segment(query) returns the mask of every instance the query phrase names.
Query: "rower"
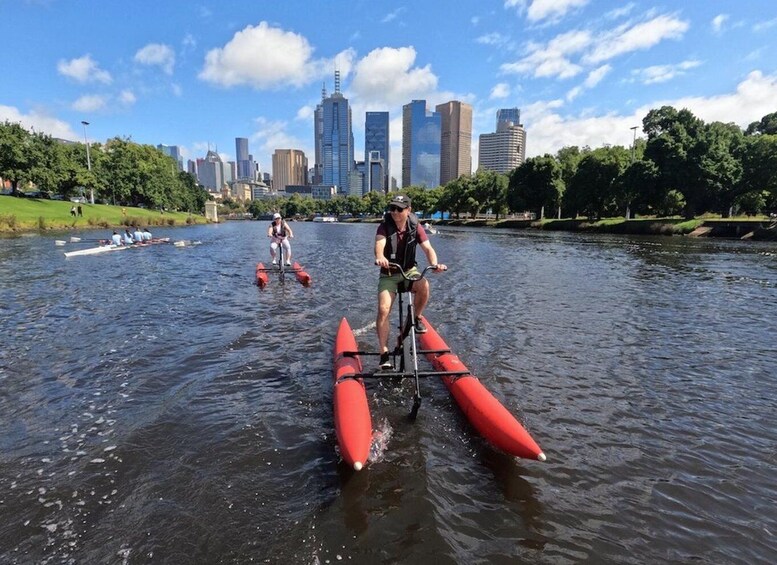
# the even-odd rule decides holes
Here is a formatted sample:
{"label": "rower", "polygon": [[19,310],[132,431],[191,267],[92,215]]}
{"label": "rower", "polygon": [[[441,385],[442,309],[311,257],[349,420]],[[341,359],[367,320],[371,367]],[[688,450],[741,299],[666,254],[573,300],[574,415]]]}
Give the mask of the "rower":
{"label": "rower", "polygon": [[126,228],[123,237],[123,241],[125,245],[130,245],[134,243],[133,237],[131,232],[130,232],[129,228]]}
{"label": "rower", "polygon": [[122,243],[122,238],[120,234],[118,234],[118,232],[114,230],[111,239],[111,244],[115,246],[121,246],[123,242]]}

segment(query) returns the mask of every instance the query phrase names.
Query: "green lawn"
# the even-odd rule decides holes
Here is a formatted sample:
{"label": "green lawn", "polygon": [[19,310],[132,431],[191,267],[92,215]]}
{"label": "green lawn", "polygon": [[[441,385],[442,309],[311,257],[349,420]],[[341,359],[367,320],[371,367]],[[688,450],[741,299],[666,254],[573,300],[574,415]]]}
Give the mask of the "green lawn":
{"label": "green lawn", "polygon": [[203,215],[189,215],[188,213],[168,212],[161,213],[157,210],[94,204],[81,204],[83,217],[72,217],[70,211],[72,206],[79,206],[69,201],[62,201],[14,197],[0,194],[0,232],[23,231],[40,229],[103,228],[133,225],[149,226],[174,225],[183,225],[195,223],[208,223]]}

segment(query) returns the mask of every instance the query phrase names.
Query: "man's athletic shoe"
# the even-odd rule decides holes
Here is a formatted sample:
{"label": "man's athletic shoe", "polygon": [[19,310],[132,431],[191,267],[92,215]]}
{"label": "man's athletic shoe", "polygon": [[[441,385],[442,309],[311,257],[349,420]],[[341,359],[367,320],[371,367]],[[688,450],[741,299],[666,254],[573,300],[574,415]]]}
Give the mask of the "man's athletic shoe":
{"label": "man's athletic shoe", "polygon": [[427,328],[423,322],[420,318],[416,318],[415,323],[415,329],[416,333],[421,333],[419,334],[425,333],[427,332]]}
{"label": "man's athletic shoe", "polygon": [[392,362],[391,362],[389,352],[385,352],[380,355],[379,368],[382,369],[389,369],[393,368]]}

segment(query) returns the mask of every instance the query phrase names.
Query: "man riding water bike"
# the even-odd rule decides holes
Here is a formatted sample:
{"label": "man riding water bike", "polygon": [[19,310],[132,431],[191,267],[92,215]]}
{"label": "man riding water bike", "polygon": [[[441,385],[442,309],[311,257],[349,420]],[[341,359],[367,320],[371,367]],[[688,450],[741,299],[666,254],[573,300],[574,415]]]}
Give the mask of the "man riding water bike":
{"label": "man riding water bike", "polygon": [[289,239],[293,237],[293,233],[287,222],[283,219],[279,213],[275,213],[271,224],[268,230],[267,236],[272,238],[270,250],[273,265],[277,264],[276,255],[276,251],[279,245],[283,246],[285,261],[286,266],[291,266],[291,248]]}
{"label": "man riding water bike", "polygon": [[[378,289],[378,304],[376,327],[380,350],[380,369],[392,368],[388,347],[389,329],[389,315],[400,286],[406,282],[396,267],[389,267],[389,263],[400,264],[407,277],[419,276],[416,266],[416,247],[420,246],[430,265],[437,265],[436,271],[447,271],[447,265],[437,263],[437,255],[417,217],[411,211],[411,199],[404,195],[396,195],[390,200],[388,212],[377,229],[374,252],[375,256],[375,263],[381,267]],[[415,331],[422,334],[427,331],[420,319],[421,314],[429,299],[429,284],[425,278],[413,282],[411,289],[416,318]]]}

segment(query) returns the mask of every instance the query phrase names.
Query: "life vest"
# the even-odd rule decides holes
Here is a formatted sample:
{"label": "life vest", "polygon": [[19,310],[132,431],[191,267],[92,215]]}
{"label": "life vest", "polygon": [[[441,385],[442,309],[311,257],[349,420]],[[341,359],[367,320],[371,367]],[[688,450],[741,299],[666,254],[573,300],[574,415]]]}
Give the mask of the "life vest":
{"label": "life vest", "polygon": [[[411,212],[408,216],[406,229],[407,231],[403,243],[403,262],[400,264],[405,272],[417,265],[416,259],[417,231],[419,221],[416,215]],[[390,214],[386,213],[383,220],[386,233],[386,245],[384,249],[384,256],[391,262],[396,263],[398,258],[398,243],[399,237],[397,228]]]}
{"label": "life vest", "polygon": [[279,231],[276,231],[274,222],[271,222],[272,233],[274,237],[284,237],[284,239],[287,235],[286,230],[286,225],[285,221],[282,220]]}

